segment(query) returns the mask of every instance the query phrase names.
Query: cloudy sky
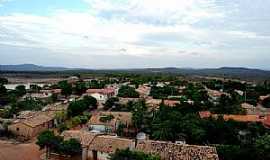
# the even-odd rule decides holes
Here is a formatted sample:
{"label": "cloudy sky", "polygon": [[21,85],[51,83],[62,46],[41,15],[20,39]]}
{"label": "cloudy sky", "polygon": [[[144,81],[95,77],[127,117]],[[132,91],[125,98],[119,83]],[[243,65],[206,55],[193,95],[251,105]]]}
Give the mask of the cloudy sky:
{"label": "cloudy sky", "polygon": [[97,68],[130,68],[153,67],[190,67],[197,68],[231,66],[270,69],[270,0],[264,0],[0,0],[0,64],[13,64],[32,63],[40,65]]}

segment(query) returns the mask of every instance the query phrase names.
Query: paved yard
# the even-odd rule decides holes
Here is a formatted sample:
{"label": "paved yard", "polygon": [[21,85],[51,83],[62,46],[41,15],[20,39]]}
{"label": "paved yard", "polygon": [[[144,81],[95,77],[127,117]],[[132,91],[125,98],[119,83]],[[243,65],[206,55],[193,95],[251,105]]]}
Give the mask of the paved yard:
{"label": "paved yard", "polygon": [[42,153],[43,152],[39,151],[39,147],[33,142],[32,143],[20,144],[16,144],[8,141],[4,141],[0,140],[0,160],[40,160],[40,156]]}

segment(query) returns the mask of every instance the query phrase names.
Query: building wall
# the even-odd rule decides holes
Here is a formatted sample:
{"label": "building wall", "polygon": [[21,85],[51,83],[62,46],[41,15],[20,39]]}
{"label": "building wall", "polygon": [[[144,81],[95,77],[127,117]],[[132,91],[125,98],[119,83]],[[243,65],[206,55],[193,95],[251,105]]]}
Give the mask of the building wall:
{"label": "building wall", "polygon": [[102,152],[97,152],[98,160],[109,160],[110,156],[108,153]]}
{"label": "building wall", "polygon": [[39,125],[35,127],[31,127],[20,122],[15,124],[13,124],[9,126],[8,125],[8,130],[12,132],[12,133],[16,135],[20,138],[24,140],[30,139],[36,136],[41,132],[47,129],[52,127],[53,122],[52,121],[48,121],[50,122],[47,122],[41,125]]}
{"label": "building wall", "polygon": [[30,139],[28,138],[32,137],[33,133],[33,128],[25,125],[22,123],[15,123],[17,124],[13,124],[9,126],[8,125],[8,130],[10,131],[17,136],[18,136],[23,139]]}
{"label": "building wall", "polygon": [[91,95],[91,96],[97,99],[97,101],[104,102],[108,99],[108,96],[106,95],[101,94],[97,93],[93,93],[89,95]]}

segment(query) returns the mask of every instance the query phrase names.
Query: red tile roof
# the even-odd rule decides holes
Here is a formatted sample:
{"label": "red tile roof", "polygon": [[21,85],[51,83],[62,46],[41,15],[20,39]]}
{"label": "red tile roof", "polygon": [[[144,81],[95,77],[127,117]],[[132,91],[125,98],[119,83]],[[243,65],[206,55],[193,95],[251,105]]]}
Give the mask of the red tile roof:
{"label": "red tile roof", "polygon": [[200,118],[207,118],[211,117],[211,112],[209,111],[201,111],[200,113],[199,111]]}
{"label": "red tile roof", "polygon": [[115,92],[116,91],[112,88],[107,88],[103,89],[89,89],[85,92],[88,93],[92,93],[107,94],[114,94]]}
{"label": "red tile roof", "polygon": [[223,116],[223,119],[226,121],[230,120],[234,120],[240,122],[263,122],[265,119],[264,115],[262,118],[260,115],[235,115],[223,114],[225,115],[221,114],[213,114],[209,111],[201,111],[200,113],[199,111],[200,118],[210,118],[208,117],[218,118],[219,116]]}
{"label": "red tile roof", "polygon": [[180,101],[172,100],[164,100],[164,104],[167,106],[173,107],[177,105],[178,104],[180,104]]}

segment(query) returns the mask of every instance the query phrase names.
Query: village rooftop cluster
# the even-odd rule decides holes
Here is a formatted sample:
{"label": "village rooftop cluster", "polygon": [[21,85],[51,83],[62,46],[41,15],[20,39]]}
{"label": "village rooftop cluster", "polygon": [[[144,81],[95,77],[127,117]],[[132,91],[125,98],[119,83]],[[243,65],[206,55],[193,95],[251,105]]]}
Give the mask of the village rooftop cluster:
{"label": "village rooftop cluster", "polygon": [[[211,78],[207,77],[191,78],[174,75],[114,74],[102,76],[86,76],[78,74],[56,80],[39,83],[32,82],[25,84],[10,82],[8,77],[1,78],[0,87],[0,133],[1,139],[23,143],[31,143],[42,148],[39,152],[41,159],[63,157],[76,158],[84,160],[107,160],[115,158],[125,152],[148,155],[158,159],[167,160],[187,160],[191,159],[210,160],[227,159],[233,155],[231,159],[248,156],[258,159],[263,158],[270,158],[267,148],[264,148],[264,143],[270,142],[269,132],[270,122],[270,85],[269,81],[259,82],[252,82],[226,78]],[[255,151],[250,154],[250,150]]]}

